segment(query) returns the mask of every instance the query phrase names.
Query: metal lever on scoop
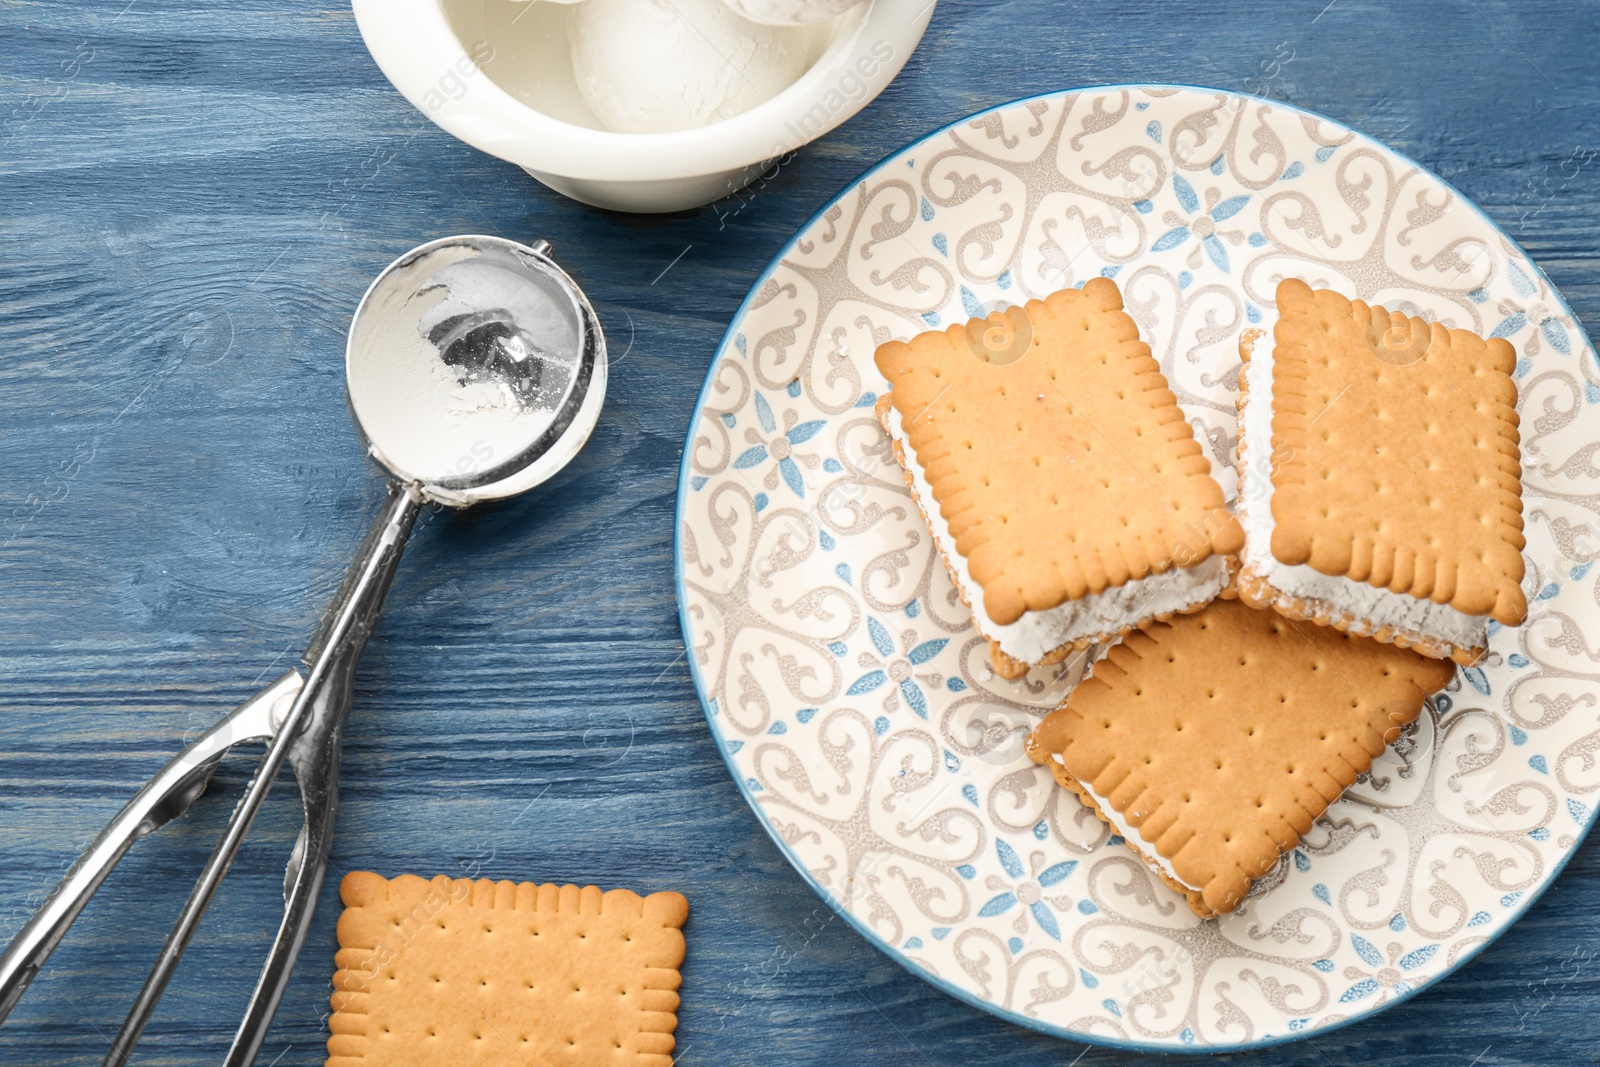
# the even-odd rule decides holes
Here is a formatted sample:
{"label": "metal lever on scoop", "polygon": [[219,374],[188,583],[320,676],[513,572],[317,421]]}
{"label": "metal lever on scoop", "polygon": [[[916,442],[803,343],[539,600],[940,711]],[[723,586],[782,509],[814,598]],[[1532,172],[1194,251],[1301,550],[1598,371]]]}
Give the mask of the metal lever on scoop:
{"label": "metal lever on scoop", "polygon": [[234,745],[270,740],[303,682],[300,672],[291,670],[220,721],[158,771],[85,850],[0,957],[0,1022],[5,1019],[105,878],[136,841],[181,815],[205,788],[220,759]]}
{"label": "metal lever on scoop", "polygon": [[306,819],[286,876],[286,909],[283,923],[226,1063],[251,1064],[280,1000],[307,929],[327,863],[326,847],[335,814],[339,733],[350,702],[354,669],[378,616],[422,500],[413,488],[397,484],[353,563],[318,636],[305,657],[310,673],[284,718],[158,956],[104,1062],[107,1067],[123,1067],[284,763],[289,762],[301,787]]}

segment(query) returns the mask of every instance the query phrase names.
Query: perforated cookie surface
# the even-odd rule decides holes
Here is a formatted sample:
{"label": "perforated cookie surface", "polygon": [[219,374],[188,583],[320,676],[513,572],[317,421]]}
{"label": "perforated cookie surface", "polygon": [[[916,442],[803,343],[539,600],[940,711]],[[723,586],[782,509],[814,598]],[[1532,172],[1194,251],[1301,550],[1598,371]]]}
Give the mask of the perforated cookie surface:
{"label": "perforated cookie surface", "polygon": [[[1097,278],[1006,313],[884,344],[876,351],[877,366],[891,384],[891,398],[943,516],[983,595],[986,612],[999,624],[1171,568],[1193,566],[1215,553],[1237,552],[1244,537],[1171,390],[1110,279]],[[1019,359],[986,361],[985,330],[1032,333]]]}
{"label": "perforated cookie surface", "polygon": [[1289,278],[1277,288],[1279,319],[1274,332],[1273,409],[1274,484],[1272,554],[1279,560],[1448,605],[1467,615],[1488,615],[1506,625],[1518,625],[1526,617],[1519,439],[1513,348],[1509,343],[1390,312]]}
{"label": "perforated cookie surface", "polygon": [[629,891],[564,885],[458,880],[403,875],[391,880],[364,871],[345,876],[339,889],[346,908],[337,924],[339,948],[331,1007],[327,1067],[597,1067],[670,1067],[672,1061],[687,902],[681,894],[664,892],[642,897]]}
{"label": "perforated cookie surface", "polygon": [[1251,881],[1265,874],[1419,711],[1427,695],[1442,687],[1455,672],[1451,663],[1221,599],[1200,612],[1149,626],[1116,645],[1072,693],[1066,706],[1047,717],[1028,741],[1032,759],[1049,767],[1058,753],[1067,775],[1089,786],[1168,860],[1184,883],[1198,888],[1190,907],[1203,916],[1231,911],[1242,901]]}

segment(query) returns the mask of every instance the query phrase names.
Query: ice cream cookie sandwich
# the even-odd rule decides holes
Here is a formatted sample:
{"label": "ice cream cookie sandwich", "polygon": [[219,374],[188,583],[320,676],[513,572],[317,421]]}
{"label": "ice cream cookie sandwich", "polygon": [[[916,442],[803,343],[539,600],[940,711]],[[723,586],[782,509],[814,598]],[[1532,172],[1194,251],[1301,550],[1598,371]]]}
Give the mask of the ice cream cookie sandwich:
{"label": "ice cream cookie sandwich", "polygon": [[1506,341],[1411,318],[1290,279],[1277,289],[1277,321],[1271,335],[1252,330],[1241,339],[1240,440],[1240,515],[1247,534],[1238,591],[1246,602],[1469,665],[1485,651],[1489,620],[1516,626],[1526,617],[1518,421],[1513,347]]}
{"label": "ice cream cookie sandwich", "polygon": [[1202,611],[1151,624],[1113,647],[1059,709],[1045,719],[1028,740],[1029,755],[1084,801],[1204,918],[1238,908],[1252,881],[1264,875],[1420,711],[1427,696],[1449,681],[1454,664],[1228,600],[1217,600]]}
{"label": "ice cream cookie sandwich", "polygon": [[878,347],[875,362],[892,387],[876,409],[938,548],[1001,676],[1018,677],[1030,666],[1057,662],[1078,648],[1110,639],[1145,621],[1199,608],[1214,598],[1230,581],[1228,554],[1239,551],[1244,536],[1179,405],[1110,279],[1097,278],[1025,305]]}

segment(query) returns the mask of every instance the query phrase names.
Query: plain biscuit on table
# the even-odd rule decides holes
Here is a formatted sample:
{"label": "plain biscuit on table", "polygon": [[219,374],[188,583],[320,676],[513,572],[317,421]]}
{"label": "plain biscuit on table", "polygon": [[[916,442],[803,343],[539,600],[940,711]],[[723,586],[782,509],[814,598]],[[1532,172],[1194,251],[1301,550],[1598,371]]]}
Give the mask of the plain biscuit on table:
{"label": "plain biscuit on table", "polygon": [[369,872],[351,872],[339,884],[345,911],[340,915],[327,1067],[498,1067],[505,1064],[536,1064],[542,1067],[672,1067],[688,903],[680,893],[659,891],[644,898],[628,890],[576,886],[402,875],[391,880]]}

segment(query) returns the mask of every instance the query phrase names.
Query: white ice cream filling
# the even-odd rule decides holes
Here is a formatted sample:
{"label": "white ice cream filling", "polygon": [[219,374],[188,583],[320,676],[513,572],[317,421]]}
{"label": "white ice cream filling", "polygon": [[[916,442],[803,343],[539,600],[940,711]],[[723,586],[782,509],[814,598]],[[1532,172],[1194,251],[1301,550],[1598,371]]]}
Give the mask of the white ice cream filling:
{"label": "white ice cream filling", "polygon": [[[1172,862],[1158,852],[1154,845],[1143,837],[1136,828],[1132,827],[1112,805],[1109,800],[1096,793],[1088,783],[1079,780],[1080,786],[1089,794],[1100,811],[1126,843],[1158,866],[1168,877],[1192,891],[1200,892],[1203,888],[1193,885],[1178,874]],[[1057,763],[1065,766],[1064,761],[1059,754],[1052,754]]]}
{"label": "white ice cream filling", "polygon": [[1462,649],[1480,648],[1486,643],[1488,617],[1467,615],[1449,606],[1342,576],[1327,575],[1306,564],[1290,565],[1277,562],[1270,547],[1275,523],[1271,506],[1274,488],[1271,482],[1273,357],[1271,326],[1255,343],[1245,370],[1246,389],[1241,428],[1247,470],[1240,472],[1238,515],[1247,537],[1243,557],[1246,567],[1277,591],[1292,597],[1324,602],[1366,624],[1368,634],[1383,626]]}
{"label": "white ice cream filling", "polygon": [[1069,643],[1114,633],[1160,615],[1187,610],[1212,600],[1228,581],[1225,558],[1214,554],[1193,567],[1173,569],[1126,582],[1046,610],[1026,612],[1013,623],[999,625],[984,609],[981,588],[973,581],[966,560],[959,552],[924,473],[906,437],[899,412],[891,407],[888,415],[892,437],[902,445],[905,464],[912,477],[914,496],[926,517],[937,549],[954,570],[954,579],[964,600],[971,605],[974,627],[985,637],[996,642],[1007,656],[1024,663],[1037,664],[1046,654]]}

